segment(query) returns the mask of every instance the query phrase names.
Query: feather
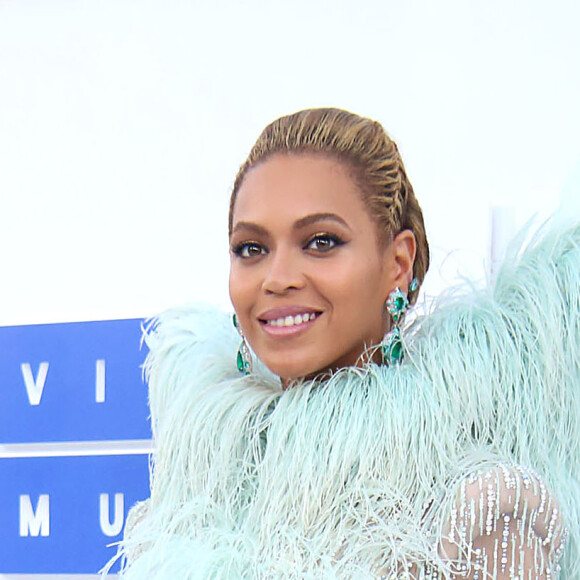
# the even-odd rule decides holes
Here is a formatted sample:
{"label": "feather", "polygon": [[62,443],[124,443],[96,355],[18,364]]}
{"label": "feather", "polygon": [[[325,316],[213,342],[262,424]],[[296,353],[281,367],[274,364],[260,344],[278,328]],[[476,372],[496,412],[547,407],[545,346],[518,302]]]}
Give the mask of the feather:
{"label": "feather", "polygon": [[196,306],[168,311],[150,325],[145,338],[150,351],[146,364],[155,442],[151,494],[146,515],[127,532],[120,552],[132,562],[124,567],[123,579],[280,578],[376,578],[376,569],[408,570],[407,563],[430,563],[444,571],[449,569],[435,548],[456,497],[456,482],[478,468],[505,461],[534,467],[558,500],[569,534],[562,564],[564,578],[580,578],[580,226],[561,232],[541,230],[524,246],[513,246],[493,288],[456,293],[443,299],[430,314],[416,320],[407,331],[405,360],[399,367],[342,368],[325,381],[305,381],[283,392],[278,379],[257,362],[251,376],[239,376],[235,360],[239,340],[227,316],[208,307]]}

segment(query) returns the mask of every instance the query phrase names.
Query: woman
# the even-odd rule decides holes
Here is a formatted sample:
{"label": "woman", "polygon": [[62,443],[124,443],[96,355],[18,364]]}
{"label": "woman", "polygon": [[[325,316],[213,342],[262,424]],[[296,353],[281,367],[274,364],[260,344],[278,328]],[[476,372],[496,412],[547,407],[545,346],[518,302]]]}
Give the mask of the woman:
{"label": "woman", "polygon": [[265,129],[238,174],[232,193],[229,224],[231,248],[230,292],[241,346],[226,318],[208,309],[183,309],[164,314],[148,332],[150,397],[156,448],[150,500],[132,511],[124,544],[126,578],[421,578],[522,579],[558,577],[566,526],[571,533],[562,560],[565,578],[580,578],[578,547],[580,512],[579,402],[572,389],[579,384],[580,230],[576,228],[531,244],[524,254],[506,265],[493,291],[456,299],[415,325],[402,341],[400,323],[427,271],[429,255],[421,212],[395,144],[378,123],[337,109],[317,109],[280,118]]}

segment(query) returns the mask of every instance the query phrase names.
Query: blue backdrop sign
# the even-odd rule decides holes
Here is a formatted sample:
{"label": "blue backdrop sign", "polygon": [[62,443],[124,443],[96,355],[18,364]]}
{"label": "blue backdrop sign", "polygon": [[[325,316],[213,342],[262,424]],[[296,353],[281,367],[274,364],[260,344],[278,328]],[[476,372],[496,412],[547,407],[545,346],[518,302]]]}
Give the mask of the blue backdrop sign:
{"label": "blue backdrop sign", "polygon": [[146,354],[140,350],[142,320],[117,320],[91,322],[25,326],[0,328],[0,443],[11,443],[86,440],[139,439],[150,437],[147,401],[147,390],[143,382],[141,367]]}
{"label": "blue backdrop sign", "polygon": [[1,532],[0,553],[0,574],[96,574],[116,552],[116,548],[106,546],[120,540],[128,510],[136,502],[149,496],[148,455],[119,456],[23,458],[0,459],[0,528]]}
{"label": "blue backdrop sign", "polygon": [[151,433],[148,416],[147,389],[142,378],[142,366],[147,352],[140,350],[142,320],[118,320],[0,328],[0,577],[6,574],[47,575],[96,574],[117,551],[106,546],[121,539],[127,514],[133,504],[149,496],[149,457]]}

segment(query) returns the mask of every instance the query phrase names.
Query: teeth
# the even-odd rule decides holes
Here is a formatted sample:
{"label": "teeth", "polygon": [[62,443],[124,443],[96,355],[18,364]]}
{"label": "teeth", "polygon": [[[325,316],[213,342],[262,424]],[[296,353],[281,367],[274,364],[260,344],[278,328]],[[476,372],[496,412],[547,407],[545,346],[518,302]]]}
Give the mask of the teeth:
{"label": "teeth", "polygon": [[295,316],[290,315],[276,319],[272,319],[267,321],[267,325],[278,327],[289,327],[301,324],[316,319],[316,313],[311,313],[299,314]]}

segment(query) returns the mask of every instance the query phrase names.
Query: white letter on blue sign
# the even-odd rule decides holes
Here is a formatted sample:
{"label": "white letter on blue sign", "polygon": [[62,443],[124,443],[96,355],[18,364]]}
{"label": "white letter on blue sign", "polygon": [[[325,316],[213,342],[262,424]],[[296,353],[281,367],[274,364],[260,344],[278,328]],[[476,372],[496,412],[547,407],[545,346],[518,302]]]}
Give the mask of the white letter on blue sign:
{"label": "white letter on blue sign", "polygon": [[50,530],[50,520],[49,495],[43,494],[39,496],[36,510],[33,510],[31,500],[29,495],[20,495],[20,536],[49,536]]}
{"label": "white letter on blue sign", "polygon": [[29,363],[21,363],[21,369],[25,384],[30,404],[31,405],[38,405],[40,402],[45,384],[46,378],[48,372],[49,364],[48,362],[41,362],[36,380],[34,379],[31,368]]}
{"label": "white letter on blue sign", "polygon": [[105,400],[105,360],[100,359],[96,361],[96,383],[95,398],[97,403],[103,403]]}
{"label": "white letter on blue sign", "polygon": [[103,534],[110,537],[116,536],[121,533],[124,523],[124,494],[120,493],[115,493],[115,499],[114,520],[112,524],[110,523],[109,516],[109,495],[104,493],[100,495],[100,524]]}

